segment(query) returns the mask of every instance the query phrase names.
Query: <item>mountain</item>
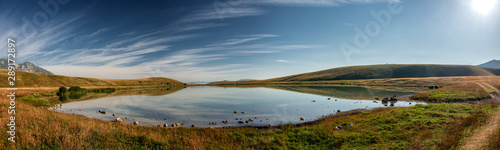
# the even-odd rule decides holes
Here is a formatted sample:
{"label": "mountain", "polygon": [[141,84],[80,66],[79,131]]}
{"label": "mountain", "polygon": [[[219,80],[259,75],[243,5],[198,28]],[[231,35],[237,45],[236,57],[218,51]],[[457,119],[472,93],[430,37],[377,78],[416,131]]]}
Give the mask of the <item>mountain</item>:
{"label": "mountain", "polygon": [[316,81],[339,80],[373,79],[394,78],[402,78],[425,77],[437,77],[460,76],[494,76],[496,75],[484,68],[475,66],[461,65],[402,65],[393,64],[389,65],[377,65],[359,66],[355,66],[336,68],[313,72],[300,74],[277,78],[269,79],[264,81],[280,82],[299,81]]}
{"label": "mountain", "polygon": [[478,65],[479,67],[490,68],[500,68],[500,60],[492,60],[483,64]]}
{"label": "mountain", "polygon": [[[26,62],[21,64],[18,64],[16,61],[14,65],[16,68],[16,70],[29,72],[33,72],[47,74],[53,74],[53,73],[42,68],[37,66],[34,64],[30,62]],[[8,69],[8,61],[9,60],[0,58],[0,69]]]}

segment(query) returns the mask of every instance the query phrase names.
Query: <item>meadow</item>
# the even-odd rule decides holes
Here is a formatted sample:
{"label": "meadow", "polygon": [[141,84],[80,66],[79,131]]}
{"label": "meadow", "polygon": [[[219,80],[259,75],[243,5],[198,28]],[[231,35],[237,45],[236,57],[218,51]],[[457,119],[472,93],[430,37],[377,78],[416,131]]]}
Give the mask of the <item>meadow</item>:
{"label": "meadow", "polygon": [[[35,106],[25,101],[18,101],[16,111],[16,122],[17,140],[15,144],[5,140],[0,146],[0,148],[31,149],[98,149],[105,148],[114,149],[118,148],[133,149],[282,149],[329,149],[333,148],[344,149],[454,149],[462,145],[465,138],[471,136],[472,132],[486,122],[490,116],[499,110],[499,104],[482,104],[450,103],[422,105],[406,108],[389,108],[370,110],[358,110],[330,116],[317,121],[296,125],[288,124],[267,128],[242,127],[232,128],[184,128],[137,126],[88,118],[76,115],[57,112]],[[5,112],[8,104],[5,93],[1,93],[2,100],[0,104],[4,106],[0,111]],[[7,124],[8,116],[2,112],[1,123]],[[2,127],[0,132],[5,138],[7,128]],[[345,126],[343,130],[336,130],[335,126]],[[352,123],[352,127],[348,126]]]}
{"label": "meadow", "polygon": [[[158,79],[146,79],[110,81],[104,80],[98,84],[87,84],[82,78],[73,78],[78,81],[67,81],[62,78],[55,78],[60,82],[54,83],[52,79],[46,81],[47,85],[19,88],[18,92],[19,98],[16,102],[16,131],[16,143],[5,140],[0,145],[0,149],[458,149],[467,144],[471,138],[490,122],[492,117],[500,113],[500,105],[491,99],[497,98],[500,78],[495,76],[484,76],[482,77],[445,77],[351,80],[316,82],[283,82],[279,83],[250,81],[246,82],[227,82],[223,86],[261,86],[265,85],[284,86],[297,86],[309,84],[316,85],[362,86],[375,85],[391,88],[396,87],[421,87],[436,86],[440,88],[422,90],[412,98],[435,103],[402,108],[382,108],[371,110],[356,110],[334,114],[315,121],[301,124],[283,124],[278,126],[268,127],[207,128],[139,126],[88,118],[82,116],[58,112],[47,109],[42,106],[58,104],[57,92],[61,83],[68,84],[85,85],[81,88],[116,88],[116,92],[103,94],[97,93],[84,95],[74,101],[131,94],[144,95],[166,94],[175,92],[185,86],[164,86],[158,85]],[[10,102],[6,96],[8,91],[3,89],[0,98],[1,124],[8,124],[10,115],[6,113]],[[500,126],[496,128],[489,138],[484,139],[482,148],[495,149],[499,147]],[[134,89],[138,87],[146,87],[155,88],[160,87],[173,89],[163,91],[159,93],[142,91],[122,93],[120,88]],[[3,126],[0,130],[0,134],[7,138],[7,126]],[[339,126],[344,127],[338,131]]]}

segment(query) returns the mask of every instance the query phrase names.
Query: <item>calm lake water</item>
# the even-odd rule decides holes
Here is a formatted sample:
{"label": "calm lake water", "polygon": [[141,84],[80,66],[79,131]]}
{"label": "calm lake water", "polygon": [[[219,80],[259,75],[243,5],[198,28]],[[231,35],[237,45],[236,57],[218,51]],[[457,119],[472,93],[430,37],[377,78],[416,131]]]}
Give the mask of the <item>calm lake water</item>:
{"label": "calm lake water", "polygon": [[[389,97],[393,95],[401,96],[414,94],[410,92],[400,92],[370,89],[361,87],[303,86],[290,86],[266,88],[262,87],[254,88],[228,88],[204,86],[197,86],[186,88],[170,94],[155,96],[118,96],[65,103],[58,111],[67,112],[104,120],[113,120],[117,118],[111,114],[119,114],[122,119],[126,117],[125,123],[131,124],[135,121],[139,121],[140,125],[152,126],[177,123],[184,123],[184,127],[189,127],[194,124],[198,127],[254,126],[278,125],[288,123],[302,123],[308,121],[313,121],[325,115],[334,114],[338,111],[347,111],[355,109],[371,109],[381,107],[390,107],[390,103],[385,105],[379,101],[374,103],[375,97]],[[417,102],[399,101],[394,103],[394,107],[416,106]],[[108,114],[99,114],[97,110],[105,110]],[[247,123],[238,123],[238,121],[245,121],[250,119],[254,121]],[[216,122],[216,125],[209,125],[210,122]],[[227,125],[221,122],[227,120]],[[304,121],[299,120],[302,116]]]}

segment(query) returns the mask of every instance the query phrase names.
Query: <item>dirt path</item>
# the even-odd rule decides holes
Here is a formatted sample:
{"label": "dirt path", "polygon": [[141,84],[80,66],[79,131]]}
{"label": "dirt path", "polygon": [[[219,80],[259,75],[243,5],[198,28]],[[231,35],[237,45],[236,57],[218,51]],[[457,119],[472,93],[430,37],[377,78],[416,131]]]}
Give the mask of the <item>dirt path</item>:
{"label": "dirt path", "polygon": [[[494,131],[500,126],[500,111],[493,115],[490,119],[487,124],[480,129],[475,132],[473,136],[465,140],[468,142],[463,146],[459,149],[464,150],[473,150],[480,149],[483,143],[484,145],[486,141],[487,141],[493,132]],[[494,102],[500,103],[500,98],[494,95],[491,95],[493,99],[490,99]]]}

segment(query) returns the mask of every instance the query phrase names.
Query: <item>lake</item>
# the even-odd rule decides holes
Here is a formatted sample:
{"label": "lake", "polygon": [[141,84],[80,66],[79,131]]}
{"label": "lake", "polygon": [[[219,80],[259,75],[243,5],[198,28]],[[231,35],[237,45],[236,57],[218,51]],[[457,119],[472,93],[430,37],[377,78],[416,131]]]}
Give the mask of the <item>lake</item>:
{"label": "lake", "polygon": [[[383,97],[412,95],[412,92],[402,92],[360,87],[309,86],[286,86],[237,88],[233,87],[229,88],[209,86],[193,86],[163,95],[158,94],[154,96],[138,95],[130,95],[99,98],[91,100],[75,101],[63,104],[57,111],[82,115],[91,118],[106,120],[113,120],[117,117],[111,114],[118,114],[122,119],[126,117],[125,123],[130,124],[137,120],[141,125],[150,126],[178,123],[183,124],[184,128],[194,125],[198,127],[256,126],[264,126],[291,123],[296,124],[314,120],[330,114],[357,109],[370,109],[382,107],[393,107],[378,101],[374,102],[376,97],[382,99]],[[394,102],[394,107],[404,107],[416,105],[418,102],[404,101]],[[238,121],[248,121],[249,119],[254,120],[247,123],[238,123]],[[98,113],[98,110],[105,110],[107,114]],[[211,126],[210,122],[218,123]],[[128,91],[119,91],[123,94]],[[222,123],[227,120],[227,124]],[[421,102],[418,104],[426,104]]]}

